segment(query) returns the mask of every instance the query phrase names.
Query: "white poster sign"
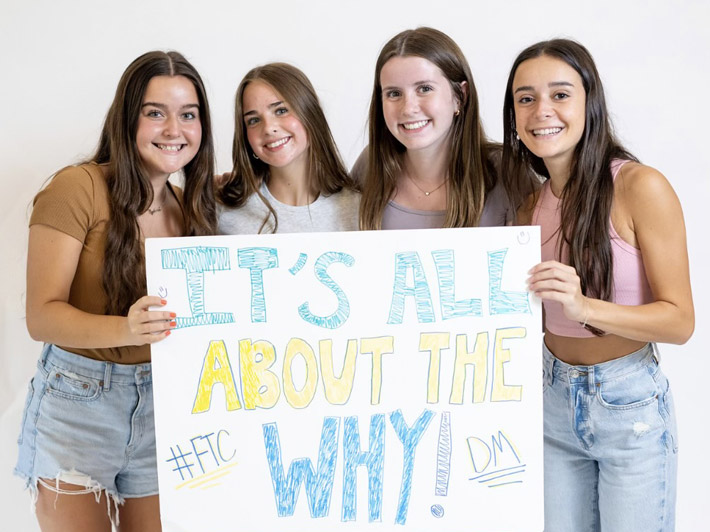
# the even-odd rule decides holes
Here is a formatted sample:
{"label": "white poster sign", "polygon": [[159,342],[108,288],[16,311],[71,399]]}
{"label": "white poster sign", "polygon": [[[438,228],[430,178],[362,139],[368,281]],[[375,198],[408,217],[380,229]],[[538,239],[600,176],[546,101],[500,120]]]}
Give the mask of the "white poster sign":
{"label": "white poster sign", "polygon": [[165,531],[333,531],[337,530],[542,531],[542,462],[541,305],[525,288],[526,272],[541,259],[538,227],[498,228],[294,234],[158,239],[146,240],[148,293],[162,295],[177,315],[178,328],[165,340],[152,346],[161,512]]}

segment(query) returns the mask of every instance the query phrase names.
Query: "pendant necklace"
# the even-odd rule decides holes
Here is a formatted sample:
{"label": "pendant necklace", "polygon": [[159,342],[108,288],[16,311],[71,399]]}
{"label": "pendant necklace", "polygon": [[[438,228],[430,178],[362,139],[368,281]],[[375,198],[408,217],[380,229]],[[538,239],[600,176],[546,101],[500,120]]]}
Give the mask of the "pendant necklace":
{"label": "pendant necklace", "polygon": [[406,175],[415,186],[418,189],[426,196],[428,196],[432,193],[436,191],[445,185],[449,178],[448,177],[437,186],[433,189],[427,192],[421,188],[411,176],[410,176],[408,172]]}
{"label": "pendant necklace", "polygon": [[167,185],[164,189],[163,193],[163,197],[161,202],[160,205],[154,208],[148,208],[148,212],[151,216],[157,213],[162,211],[162,208],[167,198]]}

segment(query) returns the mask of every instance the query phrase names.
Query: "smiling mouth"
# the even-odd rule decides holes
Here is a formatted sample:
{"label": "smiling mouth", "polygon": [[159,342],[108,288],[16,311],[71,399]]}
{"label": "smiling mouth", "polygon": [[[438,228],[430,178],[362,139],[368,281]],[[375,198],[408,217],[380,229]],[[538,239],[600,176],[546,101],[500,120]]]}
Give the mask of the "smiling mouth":
{"label": "smiling mouth", "polygon": [[564,129],[561,127],[555,127],[551,128],[535,129],[531,131],[535,137],[552,136],[556,135]]}
{"label": "smiling mouth", "polygon": [[285,137],[283,138],[278,140],[271,143],[266,144],[265,147],[271,149],[275,149],[280,147],[284,145],[289,142],[291,137]]}
{"label": "smiling mouth", "polygon": [[187,145],[185,144],[175,145],[157,144],[153,144],[162,151],[175,153],[180,151]]}
{"label": "smiling mouth", "polygon": [[427,119],[426,120],[422,120],[414,122],[410,122],[401,124],[401,125],[404,129],[409,131],[416,130],[420,129],[426,126],[431,121]]}

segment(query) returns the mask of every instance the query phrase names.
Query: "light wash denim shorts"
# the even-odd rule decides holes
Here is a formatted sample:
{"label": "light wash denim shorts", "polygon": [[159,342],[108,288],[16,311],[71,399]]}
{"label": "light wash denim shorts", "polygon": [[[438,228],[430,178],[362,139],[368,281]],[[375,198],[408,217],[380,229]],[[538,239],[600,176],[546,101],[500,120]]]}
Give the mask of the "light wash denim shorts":
{"label": "light wash denim shorts", "polygon": [[677,437],[672,397],[667,379],[661,371],[655,344],[648,344],[641,349],[618,359],[591,366],[573,366],[560,361],[544,346],[544,432],[545,532],[607,531],[640,532],[669,532],[674,531],[677,458]]}
{"label": "light wash denim shorts", "polygon": [[19,453],[15,474],[23,478],[36,500],[38,482],[60,493],[59,481],[83,486],[88,493],[99,495],[103,490],[115,506],[125,499],[158,494],[151,364],[125,365],[99,361],[68,352],[50,344],[46,344],[39,361],[36,374],[30,383],[18,441]]}

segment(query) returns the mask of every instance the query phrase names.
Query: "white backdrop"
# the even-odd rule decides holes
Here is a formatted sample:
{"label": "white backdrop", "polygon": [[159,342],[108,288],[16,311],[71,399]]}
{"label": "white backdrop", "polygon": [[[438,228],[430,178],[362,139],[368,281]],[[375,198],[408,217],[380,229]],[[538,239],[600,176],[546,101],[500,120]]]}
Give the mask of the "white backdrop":
{"label": "white backdrop", "polygon": [[411,0],[393,3],[365,0],[356,2],[275,0],[255,3],[232,0],[124,0],[118,3],[95,0],[2,0],[0,7],[0,163],[0,229],[5,245],[0,257],[0,321],[0,497],[4,530],[38,530],[20,480],[11,476],[16,456],[15,442],[27,385],[41,346],[27,336],[24,317],[24,277],[29,207],[32,197],[51,173],[92,153],[119,76],[132,59],[151,49],[178,49],[192,61],[205,80],[211,102],[219,171],[230,169],[233,95],[242,74],[257,64],[277,60],[291,62],[307,73],[317,90],[346,163],[350,166],[366,142],[366,118],[375,60],[382,45],[399,30],[427,24],[447,32],[462,48],[472,66],[488,135],[500,141],[503,92],[511,62],[522,48],[539,40],[559,36],[573,37],[589,47],[602,74],[617,132],[627,147],[646,163],[659,169],[669,178],[683,204],[687,224],[693,288],[696,304],[696,333],[685,346],[662,346],[663,364],[674,389],[680,432],[678,531],[700,530],[710,495],[706,480],[710,473],[706,456],[707,410],[700,405],[710,361],[703,346],[710,342],[707,273],[710,267],[703,213],[710,191],[704,126],[710,121],[706,101],[710,7],[704,0],[560,2],[552,0],[484,2]]}

